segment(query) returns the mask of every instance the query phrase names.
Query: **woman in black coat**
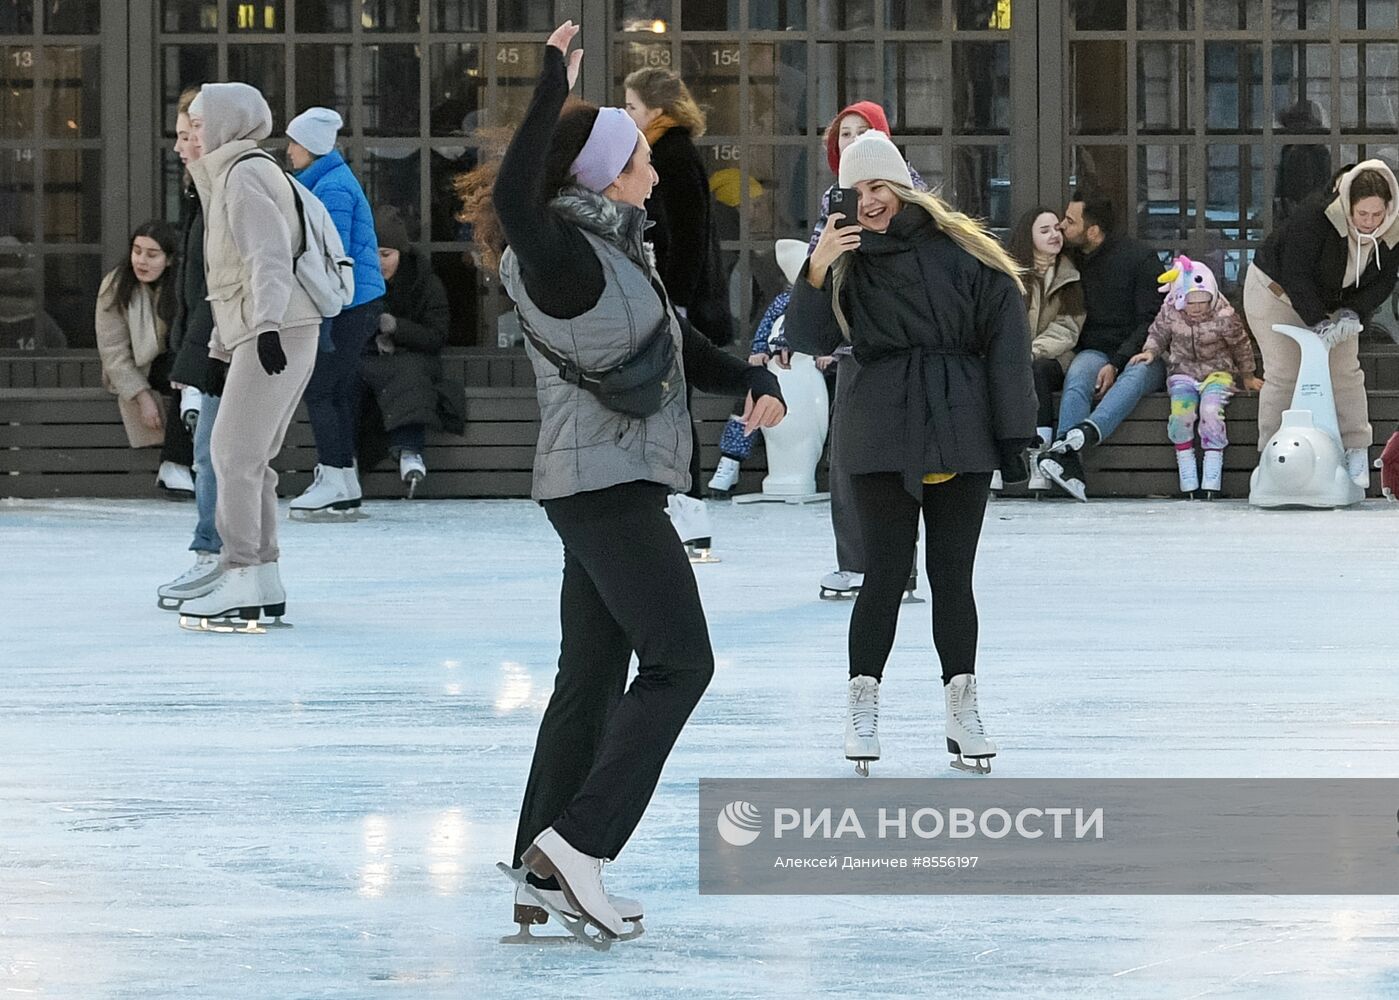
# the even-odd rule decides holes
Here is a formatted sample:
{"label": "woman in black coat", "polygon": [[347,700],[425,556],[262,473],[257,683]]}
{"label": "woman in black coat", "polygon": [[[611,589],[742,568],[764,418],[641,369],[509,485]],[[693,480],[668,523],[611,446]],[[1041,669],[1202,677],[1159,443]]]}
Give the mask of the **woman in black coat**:
{"label": "woman in black coat", "polygon": [[384,309],[379,318],[379,332],[371,342],[362,364],[362,378],[374,394],[389,441],[389,453],[398,460],[400,475],[411,499],[427,472],[423,456],[427,428],[460,434],[464,431],[464,389],[454,381],[444,377],[439,357],[449,335],[450,315],[446,290],[425,256],[414,252],[404,223],[396,209],[387,206],[375,212],[375,229],[378,236],[380,268],[386,283]]}
{"label": "woman in black coat", "polygon": [[915,191],[905,159],[887,136],[871,130],[841,153],[840,186],[859,191],[858,224],[848,224],[841,213],[833,213],[792,293],[785,328],[791,349],[822,357],[848,341],[860,366],[837,418],[837,433],[866,547],[866,574],[851,616],[846,755],[862,774],[879,755],[877,727],[879,681],[893,643],[901,598],[913,563],[920,513],[926,526],[926,568],[932,591],[933,639],[943,667],[948,751],[958,755],[953,766],[984,773],[998,748],[986,736],[978,713],[974,672],[978,622],[971,580],[993,470],[1011,484],[1029,478],[1023,449],[1035,438],[1035,404],[1029,332],[1018,266],[984,228],[929,194]]}

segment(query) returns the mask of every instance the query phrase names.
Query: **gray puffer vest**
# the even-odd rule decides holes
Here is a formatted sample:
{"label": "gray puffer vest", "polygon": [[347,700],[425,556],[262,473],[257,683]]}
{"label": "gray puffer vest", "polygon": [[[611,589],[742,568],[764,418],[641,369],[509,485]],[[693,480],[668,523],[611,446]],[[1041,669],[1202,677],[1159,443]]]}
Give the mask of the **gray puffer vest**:
{"label": "gray puffer vest", "polygon": [[[526,341],[526,351],[534,367],[541,422],[534,464],[532,495],[535,500],[556,499],[634,481],[652,481],[682,492],[690,487],[689,467],[692,445],[682,362],[682,330],[672,310],[667,310],[676,358],[660,410],[649,418],[634,418],[606,408],[594,395],[561,379],[556,369]],[[570,320],[546,315],[532,302],[524,286],[517,259],[507,247],[500,264],[501,281],[526,322],[549,347],[585,370],[608,370],[633,355],[661,321],[664,307],[650,283],[657,278],[650,248],[645,242],[645,210],[617,203],[584,189],[570,188],[551,202],[552,210],[581,229],[603,266],[606,287],[594,308]]]}

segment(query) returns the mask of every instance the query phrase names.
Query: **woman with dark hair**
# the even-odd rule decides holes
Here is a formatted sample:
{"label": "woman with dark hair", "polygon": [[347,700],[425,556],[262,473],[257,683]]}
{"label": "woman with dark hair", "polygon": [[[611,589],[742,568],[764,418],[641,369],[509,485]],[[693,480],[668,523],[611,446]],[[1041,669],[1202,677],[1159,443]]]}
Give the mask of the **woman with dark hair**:
{"label": "woman with dark hair", "polygon": [[[713,658],[705,618],[689,559],[665,512],[667,493],[689,488],[690,415],[684,399],[691,381],[701,390],[746,395],[748,432],[778,424],[785,412],[775,377],[717,349],[673,309],[645,241],[645,204],[656,181],[648,143],[622,109],[564,104],[581,62],[581,51],[564,58],[580,28],[567,21],[550,36],[533,102],[498,169],[492,204],[481,197],[490,166],[467,185],[463,218],[471,222],[485,263],[498,262],[503,285],[517,305],[537,381],[541,418],[532,491],[565,546],[560,608],[562,643],[554,689],[540,727],[516,839],[514,866],[531,870],[516,897],[516,918],[522,925],[544,919],[536,898],[594,924],[605,938],[621,936],[624,918],[639,918],[638,904],[609,898],[602,886],[602,865],[620,853],[647,807],[669,752],[712,676]],[[661,374],[647,381],[661,397],[647,416],[612,409],[589,376],[651,356],[660,344]],[[633,651],[639,662],[636,680],[625,687]]]}
{"label": "woman with dark hair", "polygon": [[174,265],[180,234],[164,221],[154,220],[142,224],[132,233],[129,256],[103,279],[98,295],[95,320],[96,342],[102,365],[104,387],[118,396],[118,404],[130,445],[134,448],[162,445],[157,486],[183,497],[194,496],[194,483],[190,469],[194,458],[190,432],[181,419],[179,396],[170,386],[170,372],[174,357],[169,348],[169,331],[178,307]]}
{"label": "woman with dark hair", "polygon": [[1244,305],[1249,327],[1262,353],[1265,378],[1258,406],[1258,447],[1261,452],[1281,425],[1282,412],[1290,405],[1301,362],[1300,346],[1272,329],[1276,323],[1311,328],[1327,343],[1330,374],[1348,473],[1355,483],[1368,488],[1371,474],[1367,450],[1372,440],[1358,338],[1371,314],[1392,295],[1399,275],[1399,184],[1389,166],[1381,160],[1368,160],[1344,171],[1331,189],[1304,204],[1259,247],[1245,280]]}
{"label": "woman with dark hair", "polygon": [[707,170],[692,140],[704,136],[707,120],[678,74],[665,68],[643,68],[630,73],[625,80],[626,111],[649,142],[658,182],[646,206],[648,217],[656,223],[648,233],[654,248],[657,267],[672,302],[692,325],[718,346],[728,345],[735,336],[734,320],[730,312],[728,281],[722,267]]}
{"label": "woman with dark hair", "polygon": [[[1053,394],[1063,388],[1065,373],[1072,359],[1086,313],[1079,273],[1070,256],[1064,253],[1059,214],[1052,208],[1041,206],[1025,212],[1012,232],[1008,245],[1009,254],[1023,270],[1026,286],[1024,298],[1029,318],[1034,379],[1037,401],[1037,449],[1052,443],[1056,415]],[[1037,454],[1031,453],[1029,488],[1034,491],[1049,490],[1049,479],[1038,470]]]}

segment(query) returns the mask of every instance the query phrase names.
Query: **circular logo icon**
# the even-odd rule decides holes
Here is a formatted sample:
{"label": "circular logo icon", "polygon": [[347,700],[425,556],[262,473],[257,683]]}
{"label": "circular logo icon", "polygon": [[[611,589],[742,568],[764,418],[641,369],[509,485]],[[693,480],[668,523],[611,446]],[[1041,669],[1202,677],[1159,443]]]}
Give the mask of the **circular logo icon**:
{"label": "circular logo icon", "polygon": [[734,801],[725,806],[717,818],[717,828],[722,838],[731,845],[738,847],[746,846],[752,843],[759,837],[761,824],[759,810],[750,803],[743,801]]}

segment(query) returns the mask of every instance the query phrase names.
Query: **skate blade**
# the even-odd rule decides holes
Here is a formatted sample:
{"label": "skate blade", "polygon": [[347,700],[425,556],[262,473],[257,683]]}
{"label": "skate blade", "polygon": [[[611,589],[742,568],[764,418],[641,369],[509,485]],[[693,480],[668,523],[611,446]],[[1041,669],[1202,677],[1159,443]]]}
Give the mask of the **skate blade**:
{"label": "skate blade", "polygon": [[956,758],[949,763],[952,768],[968,773],[980,775],[991,774],[990,758],[979,757],[971,758],[969,762],[959,753]]}
{"label": "skate blade", "polygon": [[[588,933],[589,922],[580,917],[572,917],[564,913],[545,900],[526,880],[526,869],[515,870],[502,861],[495,866],[517,886],[523,886],[526,892],[534,899],[536,904],[564,926],[574,940],[598,951],[608,951],[614,939],[608,932],[599,929],[593,934]],[[522,927],[520,932],[510,937],[517,937],[525,931]]]}
{"label": "skate blade", "polygon": [[[541,907],[516,903],[514,913],[514,919],[519,928],[515,934],[502,937],[500,943],[518,943],[522,944],[535,943],[545,944],[560,943],[572,943],[573,939],[571,935],[535,935],[531,933],[531,926],[547,924],[549,913]],[[621,941],[633,940],[644,934],[643,918],[630,919],[623,917],[628,927],[616,940]]]}
{"label": "skate blade", "polygon": [[158,596],[157,605],[160,610],[169,611],[178,611],[186,599],[178,598],[171,598]]}
{"label": "skate blade", "polygon": [[304,523],[327,523],[332,524],[352,522],[367,519],[368,515],[362,512],[361,507],[340,509],[330,508],[313,511],[289,510],[289,520]]}
{"label": "skate blade", "polygon": [[241,625],[236,624],[237,619],[192,616],[181,614],[178,624],[182,630],[208,634],[236,634],[259,635],[266,634],[267,630],[258,620],[247,620]]}
{"label": "skate blade", "polygon": [[858,596],[858,589],[847,591],[839,591],[822,588],[819,595],[820,599],[832,601],[852,600]]}
{"label": "skate blade", "polygon": [[854,760],[854,769],[857,775],[861,777],[868,778],[870,773],[870,766],[871,760],[868,759]]}
{"label": "skate blade", "polygon": [[901,604],[909,605],[926,603],[926,600],[917,596],[915,592],[906,592]]}
{"label": "skate blade", "polygon": [[712,554],[712,550],[705,549],[701,550],[691,550],[689,556],[690,563],[695,564],[708,564],[721,562],[720,558]]}

